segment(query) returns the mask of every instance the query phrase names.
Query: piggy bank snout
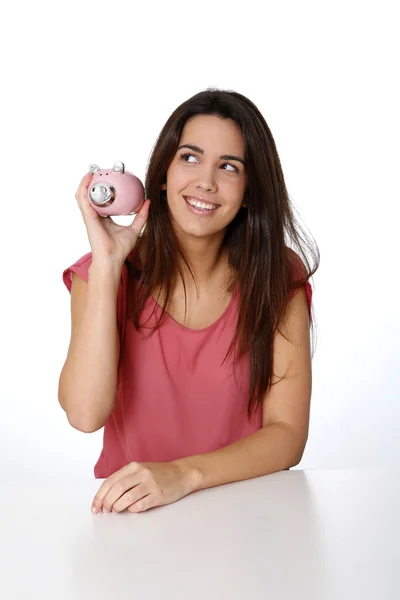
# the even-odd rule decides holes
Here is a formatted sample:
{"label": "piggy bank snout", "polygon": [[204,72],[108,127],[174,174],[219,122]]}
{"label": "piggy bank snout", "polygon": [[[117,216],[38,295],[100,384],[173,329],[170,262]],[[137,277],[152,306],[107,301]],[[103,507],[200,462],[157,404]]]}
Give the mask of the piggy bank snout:
{"label": "piggy bank snout", "polygon": [[114,201],[115,197],[115,188],[107,182],[103,181],[93,184],[90,188],[90,198],[93,203],[99,206],[108,206]]}

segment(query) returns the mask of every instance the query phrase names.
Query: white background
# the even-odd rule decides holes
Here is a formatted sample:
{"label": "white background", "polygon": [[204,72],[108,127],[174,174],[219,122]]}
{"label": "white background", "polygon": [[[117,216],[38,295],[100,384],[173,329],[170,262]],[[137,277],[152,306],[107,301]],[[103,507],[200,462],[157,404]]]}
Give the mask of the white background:
{"label": "white background", "polygon": [[93,477],[93,467],[101,451],[103,430],[88,435],[71,428],[57,400],[58,379],[66,357],[70,333],[70,296],[62,281],[62,271],[91,249],[74,193],[91,162],[106,168],[120,160],[143,181],[150,152],[165,121],[181,102],[209,86],[238,91],[251,99],[263,113],[276,142],[291,200],[301,215],[301,223],[315,239],[321,252],[321,266],[311,281],[318,339],[314,358],[310,432],[307,448],[298,469],[364,467],[398,464],[400,459],[399,296],[398,208],[399,204],[399,61],[397,2],[314,1],[270,2],[124,2],[12,2],[2,11],[1,60],[1,163],[2,167],[1,296],[0,458],[2,478]]}

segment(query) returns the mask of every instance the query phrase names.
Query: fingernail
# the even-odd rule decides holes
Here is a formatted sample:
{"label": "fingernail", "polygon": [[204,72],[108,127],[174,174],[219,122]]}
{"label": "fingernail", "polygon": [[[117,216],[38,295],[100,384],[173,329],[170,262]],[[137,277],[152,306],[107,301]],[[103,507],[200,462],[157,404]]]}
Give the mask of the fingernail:
{"label": "fingernail", "polygon": [[93,514],[97,512],[97,510],[95,506],[94,507],[93,505],[91,510]]}

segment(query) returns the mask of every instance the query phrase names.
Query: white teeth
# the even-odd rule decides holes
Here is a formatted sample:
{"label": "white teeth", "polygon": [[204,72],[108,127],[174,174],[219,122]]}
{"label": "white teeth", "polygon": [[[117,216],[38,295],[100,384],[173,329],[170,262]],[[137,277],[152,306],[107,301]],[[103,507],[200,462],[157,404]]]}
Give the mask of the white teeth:
{"label": "white teeth", "polygon": [[209,209],[209,210],[213,209],[217,207],[217,205],[208,204],[203,202],[194,200],[190,198],[186,197],[186,201],[191,205],[198,208],[205,209]]}

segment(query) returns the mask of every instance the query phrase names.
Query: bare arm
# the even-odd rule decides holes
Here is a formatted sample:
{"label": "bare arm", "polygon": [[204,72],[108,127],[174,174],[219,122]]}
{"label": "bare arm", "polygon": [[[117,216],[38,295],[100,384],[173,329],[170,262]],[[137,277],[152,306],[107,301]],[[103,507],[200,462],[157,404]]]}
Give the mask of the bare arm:
{"label": "bare arm", "polygon": [[88,283],[73,273],[71,292],[71,338],[66,360],[59,378],[58,398],[61,406],[66,412],[69,422],[74,428],[86,432],[95,431],[103,427],[114,407],[117,381],[117,372],[120,344],[117,322],[117,297],[122,267],[114,265],[100,267],[92,263],[88,272]]}

